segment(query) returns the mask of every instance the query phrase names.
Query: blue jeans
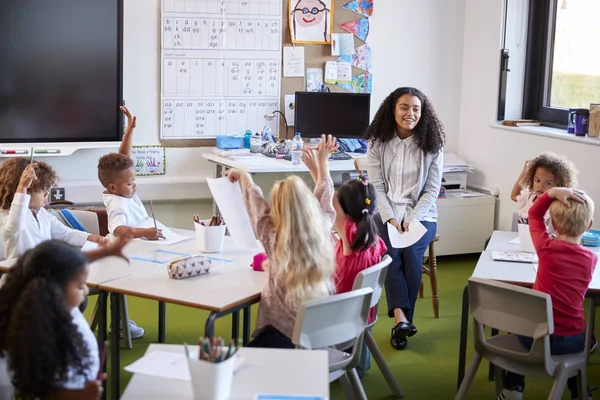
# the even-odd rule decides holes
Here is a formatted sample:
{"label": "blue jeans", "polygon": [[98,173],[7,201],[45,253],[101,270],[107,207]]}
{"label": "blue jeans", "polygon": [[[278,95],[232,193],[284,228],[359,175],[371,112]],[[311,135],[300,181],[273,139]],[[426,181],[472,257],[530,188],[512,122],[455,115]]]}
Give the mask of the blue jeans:
{"label": "blue jeans", "polygon": [[427,231],[421,239],[410,247],[402,249],[396,249],[391,246],[386,224],[382,223],[380,217],[376,217],[380,236],[384,241],[387,247],[387,254],[393,259],[388,269],[385,285],[388,308],[388,317],[394,318],[394,309],[398,308],[402,309],[407,319],[412,322],[422,276],[422,263],[424,254],[427,248],[435,237],[437,225],[435,222],[420,221],[426,227]]}
{"label": "blue jeans", "polygon": [[[580,353],[584,351],[585,343],[585,331],[580,334],[573,336],[550,336],[551,355],[562,355]],[[520,386],[523,390],[525,387],[524,376],[508,371],[506,372],[503,384],[504,388],[511,390],[518,386]],[[567,380],[567,385],[571,393],[571,398],[576,399],[578,396],[578,386],[577,377],[572,377]],[[529,337],[518,336],[519,340],[526,349],[530,349],[533,343],[533,339]]]}

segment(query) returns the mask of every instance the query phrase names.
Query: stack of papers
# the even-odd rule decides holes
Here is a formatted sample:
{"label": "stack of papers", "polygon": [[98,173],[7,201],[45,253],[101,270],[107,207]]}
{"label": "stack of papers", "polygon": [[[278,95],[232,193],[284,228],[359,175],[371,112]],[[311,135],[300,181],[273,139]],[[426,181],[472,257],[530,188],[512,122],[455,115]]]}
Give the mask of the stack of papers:
{"label": "stack of papers", "polygon": [[454,153],[444,153],[444,158],[443,173],[452,172],[474,172],[474,167],[466,162],[460,158]]}
{"label": "stack of papers", "polygon": [[493,261],[502,261],[524,263],[538,263],[538,258],[536,253],[523,252],[511,251],[492,251],[491,254]]}
{"label": "stack of papers", "polygon": [[237,149],[225,150],[223,149],[213,148],[212,153],[222,157],[228,158],[231,157],[250,156],[255,155],[249,151],[251,150],[249,149],[244,148],[242,149]]}

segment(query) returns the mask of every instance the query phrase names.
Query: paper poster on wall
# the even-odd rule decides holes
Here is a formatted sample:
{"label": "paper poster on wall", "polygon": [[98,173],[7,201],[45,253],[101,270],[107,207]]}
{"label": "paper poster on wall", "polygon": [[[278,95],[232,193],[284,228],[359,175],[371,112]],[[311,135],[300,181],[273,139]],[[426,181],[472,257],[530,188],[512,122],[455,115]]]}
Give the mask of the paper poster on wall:
{"label": "paper poster on wall", "polygon": [[283,70],[283,77],[304,77],[304,70],[305,58],[304,47],[298,46],[293,47],[284,47],[283,50],[284,63]]}
{"label": "paper poster on wall", "polygon": [[351,56],[354,52],[354,39],[352,34],[348,33],[332,33],[331,52],[331,56]]}
{"label": "paper poster on wall", "polygon": [[339,84],[337,85],[351,92],[356,93],[372,93],[372,73],[366,72],[352,77],[350,84]]}
{"label": "paper poster on wall", "polygon": [[366,43],[369,31],[369,18],[361,18],[361,19],[349,22],[339,25],[341,29],[352,34],[362,41]]}
{"label": "paper poster on wall", "polygon": [[338,61],[345,62],[350,64],[355,67],[368,71],[372,70],[372,63],[371,50],[369,44],[365,44],[353,50],[353,55],[344,56],[344,54],[338,58]]}
{"label": "paper poster on wall", "polygon": [[306,79],[307,85],[306,90],[309,92],[318,92],[322,90],[324,85],[323,78],[323,69],[319,68],[307,68],[307,75]]}
{"label": "paper poster on wall", "polygon": [[327,61],[325,71],[325,83],[332,84],[350,84],[352,79],[352,67],[350,64],[343,62]]}
{"label": "paper poster on wall", "polygon": [[289,0],[289,23],[292,43],[328,44],[331,43],[331,35],[333,20],[333,11],[334,0]]}
{"label": "paper poster on wall", "polygon": [[138,176],[165,175],[166,169],[166,161],[165,148],[161,146],[133,146],[132,151],[132,158],[134,163],[134,167]]}
{"label": "paper poster on wall", "polygon": [[373,11],[373,0],[353,0],[341,6],[345,9],[368,17],[372,16]]}

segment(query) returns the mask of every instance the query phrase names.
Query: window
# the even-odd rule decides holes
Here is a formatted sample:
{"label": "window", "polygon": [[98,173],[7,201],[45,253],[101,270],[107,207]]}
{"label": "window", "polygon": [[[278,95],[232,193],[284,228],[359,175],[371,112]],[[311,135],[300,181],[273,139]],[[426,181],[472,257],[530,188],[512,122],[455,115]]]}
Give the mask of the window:
{"label": "window", "polygon": [[597,44],[600,40],[600,0],[530,0],[527,54],[525,72],[525,86],[523,108],[523,117],[540,120],[544,125],[566,128],[569,108],[589,108],[590,103],[600,103],[600,52]]}

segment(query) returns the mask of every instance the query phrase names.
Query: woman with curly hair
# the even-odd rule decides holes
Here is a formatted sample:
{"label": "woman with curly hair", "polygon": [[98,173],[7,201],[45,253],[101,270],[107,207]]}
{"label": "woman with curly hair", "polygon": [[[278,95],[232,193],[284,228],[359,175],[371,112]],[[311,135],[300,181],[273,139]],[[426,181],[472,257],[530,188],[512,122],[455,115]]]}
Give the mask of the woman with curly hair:
{"label": "woman with curly hair", "polygon": [[[16,395],[23,399],[98,399],[102,392],[102,382],[106,376],[99,371],[98,345],[94,335],[78,307],[88,293],[88,289],[85,283],[88,273],[88,263],[107,256],[123,257],[122,249],[129,239],[121,238],[112,244],[85,254],[64,243],[56,240],[46,241],[24,253],[6,275],[6,282],[0,288],[0,365],[0,375],[8,373]],[[6,387],[1,387],[0,397],[7,398]]]}
{"label": "woman with curly hair", "polygon": [[51,239],[59,239],[72,245],[81,247],[87,240],[101,244],[105,244],[105,238],[100,236],[68,228],[43,208],[48,200],[48,192],[55,183],[57,179],[55,172],[47,163],[41,162],[30,164],[28,158],[16,157],[4,161],[0,166],[0,232],[4,245],[5,258],[16,258],[43,241]]}
{"label": "woman with curly hair", "polygon": [[[417,329],[413,322],[414,311],[422,274],[422,259],[428,246],[435,237],[438,214],[436,204],[440,189],[443,169],[443,146],[445,142],[443,127],[427,97],[419,90],[407,86],[395,90],[383,101],[366,133],[366,139],[370,141],[367,156],[367,172],[377,194],[380,219],[376,219],[381,237],[385,242],[392,260],[386,277],[386,291],[389,318],[395,318],[395,325],[392,329],[390,343],[397,351],[407,347],[407,338],[416,334]],[[393,248],[388,237],[387,223],[402,233],[408,231],[412,223],[420,221],[427,230],[424,236],[412,246],[402,249]]]}

